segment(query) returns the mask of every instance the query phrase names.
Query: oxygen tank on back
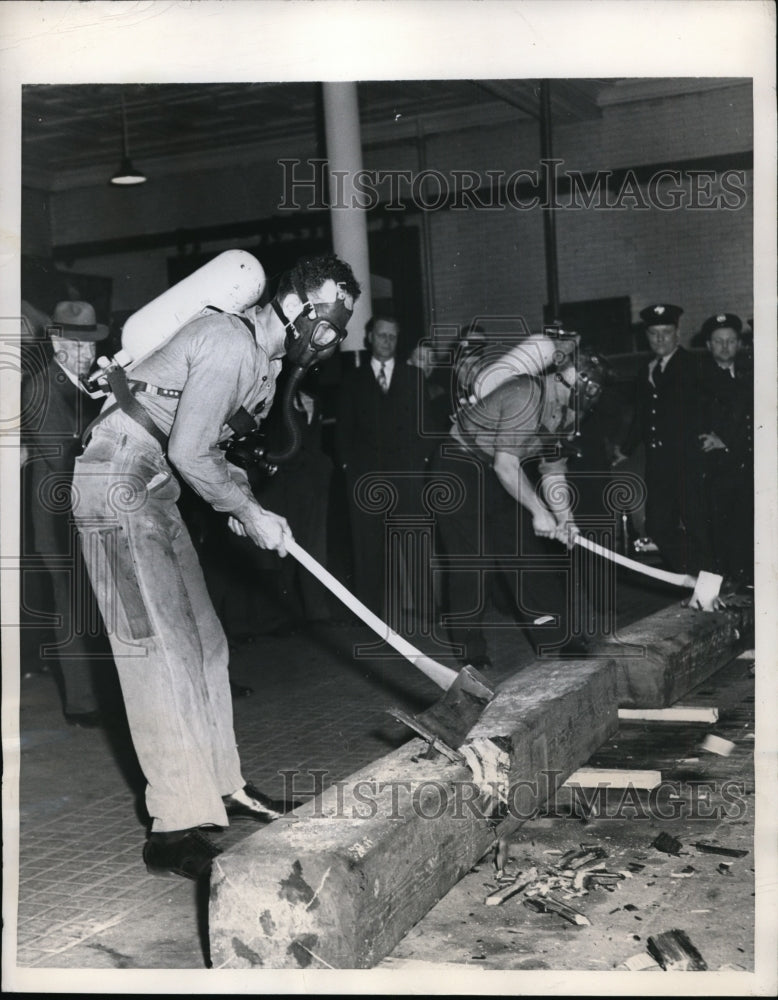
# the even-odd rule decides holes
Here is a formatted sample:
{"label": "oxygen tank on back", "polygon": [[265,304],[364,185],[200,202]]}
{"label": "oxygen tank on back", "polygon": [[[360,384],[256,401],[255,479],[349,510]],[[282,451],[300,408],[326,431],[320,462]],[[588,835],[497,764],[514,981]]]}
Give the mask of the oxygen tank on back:
{"label": "oxygen tank on back", "polygon": [[460,396],[471,402],[483,399],[507,380],[518,375],[540,375],[559,362],[562,356],[574,349],[579,334],[572,331],[567,331],[557,324],[552,324],[543,328],[543,333],[531,333],[526,327],[515,337],[512,346],[505,336],[493,342],[486,340],[479,351],[465,361],[459,381]]}
{"label": "oxygen tank on back", "polygon": [[157,297],[130,316],[123,326],[121,337],[123,351],[131,356],[132,361],[127,367],[128,371],[171,338],[181,327],[211,306],[226,312],[241,312],[257,302],[263,293],[266,282],[264,269],[258,260],[246,251],[234,249],[223,252]]}

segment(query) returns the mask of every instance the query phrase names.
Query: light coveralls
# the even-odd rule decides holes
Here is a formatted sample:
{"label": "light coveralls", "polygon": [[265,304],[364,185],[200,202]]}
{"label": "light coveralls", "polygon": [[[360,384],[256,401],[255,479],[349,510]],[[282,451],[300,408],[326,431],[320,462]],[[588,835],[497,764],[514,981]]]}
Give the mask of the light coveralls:
{"label": "light coveralls", "polygon": [[[222,797],[244,787],[234,733],[226,637],[208,595],[201,567],[176,504],[180,491],[168,460],[186,482],[216,510],[239,517],[254,500],[244,472],[228,463],[218,445],[232,434],[226,422],[242,406],[256,416],[270,408],[281,361],[271,359],[241,319],[228,313],[202,316],[183,327],[169,342],[130,372],[131,379],[149,384],[135,396],[161,430],[170,436],[166,456],[157,440],[119,408],[96,425],[84,453],[76,462],[73,483],[73,508],[90,576],[112,646],[134,747],[147,782],[146,803],[154,832],[188,829],[206,824],[228,825]],[[180,391],[179,398],[155,392],[159,388]]]}

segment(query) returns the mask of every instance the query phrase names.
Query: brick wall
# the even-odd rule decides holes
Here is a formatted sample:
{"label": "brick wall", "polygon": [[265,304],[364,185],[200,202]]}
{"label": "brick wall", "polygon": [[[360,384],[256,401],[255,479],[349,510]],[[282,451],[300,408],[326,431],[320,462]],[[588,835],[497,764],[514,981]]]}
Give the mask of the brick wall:
{"label": "brick wall", "polygon": [[[748,317],[753,311],[752,176],[749,170],[742,181],[745,195],[728,199],[737,209],[561,209],[555,213],[560,299],[570,301],[627,295],[632,299],[633,321],[642,307],[653,301],[671,300],[685,307],[683,335],[687,342],[707,316],[723,309]],[[606,107],[600,120],[554,127],[553,155],[564,161],[559,170],[588,171],[621,168],[726,155],[751,150],[753,139],[750,86],[741,84],[710,91]],[[534,328],[542,323],[546,289],[542,211],[518,211],[507,208],[503,211],[430,212],[438,323],[459,322],[470,316],[519,312]],[[511,170],[536,167],[539,154],[538,128],[529,122],[518,127],[487,130],[487,140],[475,129],[429,143],[428,162],[442,169]],[[666,184],[658,188],[664,204],[672,204]],[[711,185],[711,201],[719,189],[715,179]],[[644,200],[648,200],[645,186],[639,187]]]}
{"label": "brick wall", "polygon": [[[721,308],[752,316],[753,292],[751,285],[753,208],[750,171],[743,182],[747,197],[737,209],[563,209],[555,213],[561,301],[629,295],[634,317],[647,302],[667,299],[685,307],[685,335],[688,340],[704,318]],[[505,208],[497,211],[444,209],[427,213],[426,227],[419,213],[408,215],[404,222],[427,229],[432,272],[425,285],[433,297],[435,322],[459,324],[476,315],[522,315],[533,328],[541,323],[546,290],[542,211]],[[553,151],[565,170],[595,171],[748,153],[754,144],[750,84],[735,82],[715,89],[636,101],[619,92],[597,120],[554,124]],[[50,197],[52,242],[69,243],[264,218],[277,213],[281,173],[276,162],[237,162],[227,170],[193,172],[184,177],[161,177],[139,189],[118,190],[105,186],[56,193]],[[504,171],[538,168],[539,130],[535,121],[518,120],[509,124],[483,126],[467,120],[459,132],[426,136],[422,158],[414,143],[368,145],[365,152],[366,168],[418,169],[420,162],[447,175],[451,170]],[[166,258],[176,252],[173,248],[140,254],[113,255],[74,262],[74,269],[114,277],[115,309],[135,308],[166,287]],[[312,150],[296,149],[292,155],[309,156]],[[215,244],[201,247],[203,251],[223,249]]]}

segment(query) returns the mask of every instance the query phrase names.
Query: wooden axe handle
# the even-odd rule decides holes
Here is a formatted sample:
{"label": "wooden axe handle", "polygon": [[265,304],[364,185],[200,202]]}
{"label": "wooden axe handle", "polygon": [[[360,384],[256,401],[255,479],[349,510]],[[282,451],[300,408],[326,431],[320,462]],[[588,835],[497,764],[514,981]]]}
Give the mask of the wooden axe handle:
{"label": "wooden axe handle", "polygon": [[458,676],[456,671],[427,657],[409,642],[393,630],[359,600],[293,539],[286,542],[286,550],[291,555],[377,634],[443,690],[447,690]]}
{"label": "wooden axe handle", "polygon": [[578,533],[574,538],[575,543],[588,550],[611,561],[647,576],[678,586],[695,589],[698,580],[691,575],[678,574],[648,566],[636,560],[631,559],[598,544]]}

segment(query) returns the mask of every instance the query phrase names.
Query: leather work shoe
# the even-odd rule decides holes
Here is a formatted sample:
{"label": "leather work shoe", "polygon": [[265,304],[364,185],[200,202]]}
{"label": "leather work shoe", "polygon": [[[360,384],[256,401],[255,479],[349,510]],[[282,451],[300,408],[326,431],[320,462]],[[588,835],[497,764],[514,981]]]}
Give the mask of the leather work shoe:
{"label": "leather work shoe", "polygon": [[149,873],[156,875],[174,874],[195,880],[210,872],[213,858],[223,852],[203,834],[195,829],[180,831],[151,833],[143,849],[143,858]]}
{"label": "leather work shoe", "polygon": [[227,815],[231,819],[250,819],[263,823],[270,823],[297,807],[300,803],[292,801],[288,802],[273,800],[249,783],[238,792],[222,797]]}

